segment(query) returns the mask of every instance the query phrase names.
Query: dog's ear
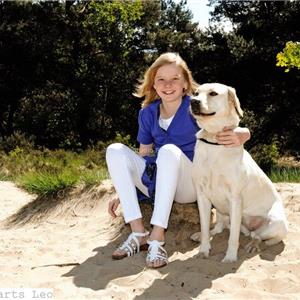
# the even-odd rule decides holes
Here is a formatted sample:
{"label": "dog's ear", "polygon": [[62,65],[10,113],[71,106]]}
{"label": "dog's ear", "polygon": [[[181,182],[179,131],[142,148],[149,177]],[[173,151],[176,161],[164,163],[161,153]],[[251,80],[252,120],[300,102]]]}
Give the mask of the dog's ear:
{"label": "dog's ear", "polygon": [[243,110],[241,108],[239,100],[236,94],[236,92],[234,88],[232,87],[228,87],[228,92],[229,102],[230,100],[233,104],[237,113],[240,116],[238,117],[242,117],[243,115]]}

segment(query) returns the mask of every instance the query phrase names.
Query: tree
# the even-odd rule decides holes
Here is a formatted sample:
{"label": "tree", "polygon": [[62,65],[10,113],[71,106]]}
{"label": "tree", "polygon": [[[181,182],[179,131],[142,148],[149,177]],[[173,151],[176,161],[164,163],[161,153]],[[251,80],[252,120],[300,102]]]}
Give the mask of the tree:
{"label": "tree", "polygon": [[285,47],[282,52],[278,53],[276,57],[277,59],[277,64],[275,65],[282,67],[286,67],[286,68],[285,72],[289,72],[291,68],[296,68],[300,69],[300,42],[294,42],[290,41],[288,42],[287,42]]}
{"label": "tree", "polygon": [[[164,51],[178,51],[187,62],[198,83],[218,81],[235,87],[246,113],[245,123],[253,132],[251,142],[246,144],[252,146],[261,142],[268,143],[277,138],[282,149],[300,149],[300,139],[297,133],[300,128],[299,79],[300,73],[295,70],[285,73],[275,66],[275,57],[288,41],[297,40],[299,34],[300,2],[260,1],[210,1],[214,8],[211,25],[208,30],[202,32],[192,20],[192,16],[186,5],[186,1],[160,0],[139,0],[135,1],[120,0],[84,1],[0,2],[0,34],[1,38],[0,49],[0,135],[4,138],[16,130],[34,136],[37,143],[49,147],[84,147],[99,140],[105,141],[115,137],[117,131],[122,135],[130,134],[134,142],[137,129],[137,114],[142,100],[132,97],[136,85],[149,65]],[[232,21],[233,31],[225,32],[218,21],[225,18]]]}
{"label": "tree", "polygon": [[274,138],[278,138],[281,150],[294,149],[299,149],[300,141],[295,134],[300,128],[299,103],[296,99],[300,97],[299,74],[283,74],[275,65],[274,59],[279,51],[288,40],[297,40],[300,34],[300,25],[298,21],[300,17],[300,3],[295,1],[239,1],[221,1],[211,0],[210,4],[215,6],[212,14],[213,22],[217,22],[223,19],[229,19],[233,26],[233,31],[227,34],[227,45],[230,55],[226,61],[231,63],[226,65],[228,71],[228,82],[237,88],[243,107],[250,112],[254,112],[258,125],[251,140],[252,145],[259,143],[271,143]]}
{"label": "tree", "polygon": [[[36,102],[30,97],[33,93],[38,98],[38,91],[47,98],[49,96],[44,92],[49,92],[47,86],[47,82],[54,82],[59,83],[64,82],[65,87],[67,84],[64,75],[70,73],[66,67],[68,63],[70,55],[69,47],[64,36],[68,29],[65,17],[65,8],[60,2],[1,2],[1,14],[2,20],[0,28],[0,34],[2,38],[1,48],[2,68],[3,76],[0,84],[1,104],[1,117],[0,122],[4,138],[12,134],[15,130],[19,130],[28,134],[35,134],[38,130],[40,134],[37,138],[37,142],[45,141],[48,146],[52,146],[51,138],[45,139],[47,134],[34,125],[34,116],[28,111],[29,117],[24,124],[25,117],[20,117],[22,112],[24,101],[26,102],[26,109],[31,108],[34,112]],[[50,119],[51,114],[44,116]]]}
{"label": "tree", "polygon": [[[87,145],[91,140],[111,138],[119,128],[129,129],[121,123],[124,115],[124,101],[132,91],[134,69],[129,70],[130,44],[135,28],[134,23],[141,14],[141,2],[119,1],[115,2],[107,1],[95,2],[65,1],[67,2],[1,2],[2,21],[0,31],[4,41],[1,45],[1,56],[4,60],[2,66],[4,80],[0,83],[1,105],[0,133],[4,137],[18,129],[29,134],[37,136],[36,142],[49,147]],[[71,119],[67,126],[63,126],[63,119],[69,112]],[[122,116],[120,121],[116,116]]]}

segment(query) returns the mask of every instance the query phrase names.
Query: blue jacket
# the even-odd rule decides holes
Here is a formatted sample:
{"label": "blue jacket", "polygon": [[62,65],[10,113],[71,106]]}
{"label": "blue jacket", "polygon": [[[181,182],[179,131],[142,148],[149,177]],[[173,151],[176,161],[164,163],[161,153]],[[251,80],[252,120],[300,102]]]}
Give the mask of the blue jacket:
{"label": "blue jacket", "polygon": [[[162,129],[159,125],[160,106],[161,102],[161,99],[156,100],[146,107],[140,110],[138,118],[139,128],[137,138],[138,142],[145,145],[153,143],[155,152],[153,157],[145,156],[146,162],[146,167],[142,177],[143,184],[148,187],[148,191],[151,199],[154,199],[155,190],[156,168],[155,160],[160,147],[167,144],[173,144],[180,148],[187,157],[192,161],[194,156],[194,149],[196,141],[196,134],[199,128],[195,120],[190,112],[190,96],[185,96],[172,121],[167,130]],[[139,194],[139,200],[141,198]]]}
{"label": "blue jacket", "polygon": [[140,110],[138,119],[139,127],[137,139],[140,144],[154,144],[155,153],[157,153],[160,147],[166,144],[173,144],[179,147],[191,161],[193,160],[195,143],[196,143],[196,134],[199,128],[189,109],[190,105],[190,97],[185,95],[170,125],[166,131],[159,126],[159,117],[160,113],[159,106],[161,104],[161,100],[156,100],[146,107]]}

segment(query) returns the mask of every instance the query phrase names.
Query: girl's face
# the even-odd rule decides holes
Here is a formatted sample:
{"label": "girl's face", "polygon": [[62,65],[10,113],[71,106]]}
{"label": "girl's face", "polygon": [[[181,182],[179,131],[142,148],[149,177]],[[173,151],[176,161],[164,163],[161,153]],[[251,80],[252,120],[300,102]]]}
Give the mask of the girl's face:
{"label": "girl's face", "polygon": [[184,93],[184,89],[187,89],[187,83],[184,77],[183,72],[181,67],[176,65],[175,63],[173,63],[162,66],[158,69],[154,79],[154,84],[153,86],[160,98],[165,102],[170,102],[181,101],[182,97]]}

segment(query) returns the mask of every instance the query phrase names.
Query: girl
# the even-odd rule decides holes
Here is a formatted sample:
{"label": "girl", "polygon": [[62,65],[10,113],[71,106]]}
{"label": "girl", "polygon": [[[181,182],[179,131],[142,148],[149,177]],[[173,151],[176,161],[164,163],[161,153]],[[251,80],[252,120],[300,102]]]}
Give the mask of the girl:
{"label": "girl", "polygon": [[[196,202],[196,193],[192,183],[191,170],[196,140],[195,134],[199,129],[189,111],[190,97],[197,87],[197,83],[193,79],[191,73],[184,60],[177,53],[164,53],[156,60],[145,73],[143,81],[138,87],[135,95],[139,97],[145,97],[138,118],[139,127],[137,139],[140,144],[139,149],[139,155],[124,145],[119,143],[112,144],[107,148],[106,157],[109,172],[113,183],[119,197],[110,201],[108,211],[114,218],[117,207],[121,203],[125,220],[130,225],[132,232],[124,243],[119,246],[112,254],[113,259],[121,259],[135,254],[143,250],[148,250],[146,261],[148,267],[156,268],[164,266],[168,263],[167,251],[163,248],[165,241],[165,230],[168,226],[168,222],[173,202],[187,203]],[[218,143],[231,147],[243,144],[251,137],[248,128],[236,128],[235,130],[226,129],[218,134]],[[154,207],[151,222],[153,226],[151,234],[144,227],[136,188],[145,195],[154,199]]]}

